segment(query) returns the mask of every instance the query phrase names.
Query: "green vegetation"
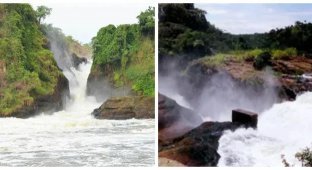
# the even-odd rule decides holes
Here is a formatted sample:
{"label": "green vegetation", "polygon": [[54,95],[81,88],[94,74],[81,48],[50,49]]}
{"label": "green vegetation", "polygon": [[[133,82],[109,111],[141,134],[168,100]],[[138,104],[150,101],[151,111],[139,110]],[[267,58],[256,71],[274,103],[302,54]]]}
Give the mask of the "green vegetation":
{"label": "green vegetation", "polygon": [[213,66],[217,66],[225,63],[225,62],[230,60],[240,62],[245,61],[254,62],[254,64],[255,68],[260,70],[261,69],[268,64],[271,60],[286,59],[297,56],[297,50],[294,48],[287,48],[283,50],[271,49],[273,50],[265,49],[241,50],[238,50],[230,51],[226,53],[218,53],[214,55],[204,57],[200,60],[205,63],[205,65]]}
{"label": "green vegetation", "polygon": [[140,15],[137,16],[137,18],[139,21],[139,26],[141,33],[145,36],[149,36],[153,38],[154,36],[154,29],[155,21],[154,17],[155,13],[155,9],[153,7],[149,7],[146,11],[141,12]]}
{"label": "green vegetation", "polygon": [[154,8],[150,8],[143,12],[137,17],[139,20],[139,24],[126,24],[117,26],[111,25],[102,28],[98,31],[97,36],[93,38],[92,42],[93,54],[93,64],[91,74],[96,75],[99,71],[109,76],[111,80],[116,87],[131,85],[132,88],[136,93],[149,96],[154,96],[154,19]]}
{"label": "green vegetation", "polygon": [[39,6],[36,11],[36,15],[39,23],[46,18],[46,16],[50,15],[50,14],[52,10],[52,9],[45,6]]}
{"label": "green vegetation", "polygon": [[[301,166],[304,167],[312,167],[312,151],[309,147],[305,147],[307,148],[303,149],[295,154],[295,157],[301,162]],[[287,167],[293,166],[295,165],[290,165],[290,163],[285,159],[285,155],[281,155],[282,161],[282,162],[286,168]]]}
{"label": "green vegetation", "polygon": [[312,167],[312,151],[311,149],[307,147],[308,148],[306,148],[299,152],[295,154],[295,157],[301,162],[303,167]]}
{"label": "green vegetation", "polygon": [[280,50],[276,49],[271,51],[272,55],[272,58],[275,59],[285,59],[290,57],[294,57],[298,55],[298,53],[296,49],[297,48],[287,48],[284,50]]}
{"label": "green vegetation", "polygon": [[[187,62],[201,57],[214,55],[217,56],[216,60],[214,64],[222,60],[222,58],[234,57],[234,59],[241,58],[241,59],[258,56],[261,52],[259,51],[270,51],[273,59],[285,59],[292,56],[302,55],[311,56],[312,52],[312,23],[301,22],[297,22],[293,25],[284,28],[274,29],[267,33],[259,34],[250,34],[234,35],[223,31],[217,28],[206,20],[205,16],[206,12],[200,9],[195,8],[193,4],[159,4],[159,65],[163,67],[170,60],[175,60],[183,67],[187,65]],[[255,54],[246,54],[251,52]],[[258,57],[259,61],[262,59]]]}
{"label": "green vegetation", "polygon": [[39,22],[37,18],[37,14],[29,4],[0,4],[0,64],[1,62],[0,75],[1,80],[0,87],[0,116],[9,115],[17,109],[24,105],[30,105],[36,97],[43,95],[51,94],[54,90],[61,72],[57,67],[52,54],[50,51],[42,47],[46,45],[47,40],[46,39],[40,30]]}

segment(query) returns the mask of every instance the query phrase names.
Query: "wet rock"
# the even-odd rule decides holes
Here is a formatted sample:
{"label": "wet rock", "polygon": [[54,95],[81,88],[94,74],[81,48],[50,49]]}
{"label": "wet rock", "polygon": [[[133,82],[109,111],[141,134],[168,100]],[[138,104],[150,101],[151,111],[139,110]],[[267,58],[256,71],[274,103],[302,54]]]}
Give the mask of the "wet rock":
{"label": "wet rock", "polygon": [[154,97],[136,96],[127,96],[123,97],[114,97],[107,100],[97,109],[95,109],[92,113],[92,114],[95,118],[102,119],[113,119],[118,120],[135,118],[138,119],[151,119],[155,118],[154,115],[155,114],[154,110]]}
{"label": "wet rock", "polygon": [[[233,122],[206,122],[202,123],[202,119],[191,110],[178,105],[175,101],[159,93],[158,101],[159,107],[159,122],[158,137],[159,139],[158,144],[159,158],[165,158],[167,161],[172,160],[179,165],[192,166],[217,166],[220,156],[217,152],[219,144],[219,140],[225,130],[229,130],[233,131],[239,128],[257,127],[257,123],[255,115],[246,111],[238,110],[232,111],[240,113],[233,113]],[[175,166],[175,164],[171,165],[170,163],[167,164],[163,162],[162,166]]]}
{"label": "wet rock", "polygon": [[247,128],[251,127],[252,128],[257,128],[258,116],[258,115],[259,114],[248,111],[240,109],[235,109],[237,110],[232,110],[232,122],[234,122],[242,125],[246,127]]}
{"label": "wet rock", "polygon": [[170,138],[174,138],[183,134],[189,131],[202,122],[202,121],[201,117],[196,114],[191,110],[183,107],[179,105],[173,100],[161,94],[158,94],[158,123],[159,133],[158,131],[159,140],[166,140]]}
{"label": "wet rock", "polygon": [[87,63],[88,62],[86,58],[82,57],[79,57],[77,54],[73,53],[72,52],[72,56],[71,54],[72,58],[73,64],[75,68],[79,68],[77,67],[82,63]]}
{"label": "wet rock", "polygon": [[217,152],[218,146],[218,142],[220,138],[225,130],[231,130],[233,131],[242,126],[238,123],[226,122],[205,122],[198,127],[179,137],[163,142],[159,143],[159,157],[163,157],[169,159],[177,161],[187,166],[217,166],[220,156]]}
{"label": "wet rock", "polygon": [[158,162],[158,166],[161,167],[184,167],[186,166],[181,163],[173,160],[172,160],[165,158],[159,157]]}

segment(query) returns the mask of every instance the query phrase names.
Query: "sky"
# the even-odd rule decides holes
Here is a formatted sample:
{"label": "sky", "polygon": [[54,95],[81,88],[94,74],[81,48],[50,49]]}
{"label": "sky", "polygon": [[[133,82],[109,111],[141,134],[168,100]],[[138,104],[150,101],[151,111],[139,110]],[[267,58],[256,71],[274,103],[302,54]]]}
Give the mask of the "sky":
{"label": "sky", "polygon": [[272,29],[286,27],[284,26],[293,25],[297,21],[302,21],[312,22],[312,4],[254,4],[223,4],[209,4],[195,4],[195,7],[207,11],[206,18],[210,23],[223,30],[227,32],[235,34],[258,33],[268,32]]}
{"label": "sky", "polygon": [[146,10],[148,6],[152,6],[152,4],[144,3],[108,3],[110,4],[104,3],[54,3],[50,2],[45,4],[39,3],[31,3],[31,4],[35,10],[39,5],[43,5],[52,8],[51,14],[42,22],[46,23],[51,24],[55,27],[61,28],[63,32],[67,35],[71,35],[75,39],[83,43],[87,43],[91,42],[92,37],[96,36],[98,30],[104,26],[111,24],[117,25],[124,24],[131,24],[139,22],[136,17],[141,13],[139,12]]}

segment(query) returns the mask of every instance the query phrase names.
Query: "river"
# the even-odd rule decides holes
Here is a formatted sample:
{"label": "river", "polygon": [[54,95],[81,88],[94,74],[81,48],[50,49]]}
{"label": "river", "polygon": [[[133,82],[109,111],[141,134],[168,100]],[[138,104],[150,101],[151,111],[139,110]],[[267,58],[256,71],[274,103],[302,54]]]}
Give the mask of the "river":
{"label": "river", "polygon": [[28,119],[10,118],[0,118],[0,166],[97,166],[154,166],[154,150],[155,146],[154,137],[154,119],[138,120],[134,119],[124,120],[99,120],[92,117],[91,112],[101,105],[91,96],[86,96],[86,85],[92,62],[80,64],[78,69],[72,68],[63,72],[69,81],[70,91],[70,98],[64,110],[56,112],[51,115],[42,114]]}
{"label": "river", "polygon": [[299,166],[302,164],[295,157],[296,153],[304,148],[312,146],[312,128],[311,124],[312,120],[312,92],[307,92],[297,97],[296,101],[290,101],[276,104],[266,111],[260,114],[258,122],[258,130],[250,129],[240,129],[233,132],[227,132],[220,138],[218,152],[221,156],[218,166],[284,166],[281,156],[284,155],[285,158],[290,165]]}

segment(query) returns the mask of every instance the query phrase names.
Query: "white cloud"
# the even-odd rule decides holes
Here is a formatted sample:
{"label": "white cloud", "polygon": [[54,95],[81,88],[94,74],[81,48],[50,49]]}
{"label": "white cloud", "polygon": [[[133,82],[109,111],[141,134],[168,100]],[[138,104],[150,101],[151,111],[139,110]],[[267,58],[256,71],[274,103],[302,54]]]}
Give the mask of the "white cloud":
{"label": "white cloud", "polygon": [[[287,6],[272,4],[274,5],[268,4],[195,4],[195,6],[208,12],[206,16],[207,20],[212,24],[219,28],[228,32],[236,34],[253,33],[261,33],[269,31],[276,28],[281,28],[295,23],[295,21],[301,21],[306,20],[312,23],[312,6],[309,8],[302,9],[299,7],[293,6],[290,8]],[[213,11],[227,11],[225,15],[221,15]]]}
{"label": "white cloud", "polygon": [[137,19],[136,16],[140,14],[140,12],[148,8],[148,6],[152,6],[151,4],[137,3],[126,3],[121,3],[49,3],[43,4],[37,3],[33,3],[34,8],[39,5],[44,5],[52,8],[51,15],[46,18],[45,23],[52,23],[56,27],[61,28],[66,35],[72,35],[76,39],[84,43],[90,42],[92,37],[94,37],[100,28],[109,24],[113,24],[115,25],[137,23]]}
{"label": "white cloud", "polygon": [[221,15],[228,14],[228,11],[227,11],[223,9],[209,8],[205,10],[209,11],[208,12],[208,14]]}

